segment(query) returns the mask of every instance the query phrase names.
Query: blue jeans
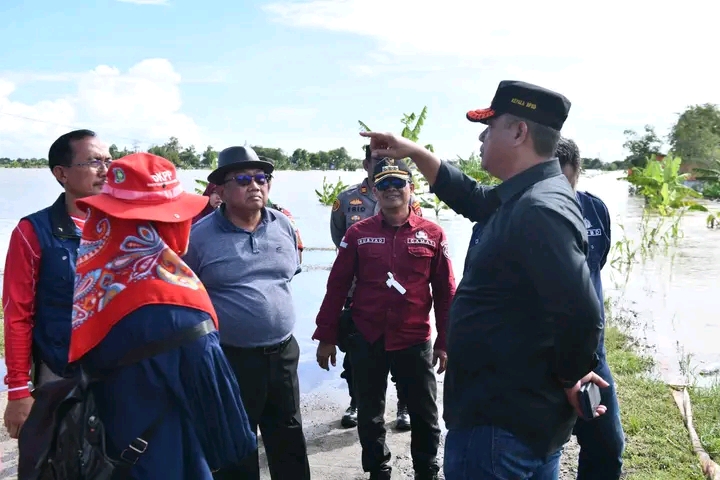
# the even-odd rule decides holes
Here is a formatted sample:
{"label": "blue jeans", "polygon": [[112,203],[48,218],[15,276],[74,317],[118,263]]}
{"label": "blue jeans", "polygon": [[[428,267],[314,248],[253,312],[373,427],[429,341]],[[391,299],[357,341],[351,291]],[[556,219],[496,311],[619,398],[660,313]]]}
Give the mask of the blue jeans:
{"label": "blue jeans", "polygon": [[559,476],[560,457],[562,449],[544,458],[537,456],[529,447],[508,431],[493,426],[481,426],[473,428],[450,430],[447,435],[445,445],[444,472],[445,480],[523,480],[532,478],[532,480],[557,480]]}
{"label": "blue jeans", "polygon": [[622,456],[624,449],[624,433],[621,425],[619,407],[614,382],[603,351],[600,357],[600,361],[594,372],[610,383],[610,387],[601,390],[601,404],[607,406],[607,412],[603,415],[589,421],[578,419],[573,431],[581,448],[578,461],[578,471],[577,480],[616,480],[620,478],[622,467]]}

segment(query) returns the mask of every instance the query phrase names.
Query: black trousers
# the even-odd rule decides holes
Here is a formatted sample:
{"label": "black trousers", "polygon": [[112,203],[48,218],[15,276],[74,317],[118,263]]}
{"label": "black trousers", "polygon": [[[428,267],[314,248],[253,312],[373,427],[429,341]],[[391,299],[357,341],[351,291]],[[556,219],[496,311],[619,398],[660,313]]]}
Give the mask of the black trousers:
{"label": "black trousers", "polygon": [[[300,350],[296,340],[292,335],[288,340],[272,347],[240,348],[222,345],[222,349],[235,373],[240,387],[241,395],[252,429],[256,431],[259,425],[266,453],[272,480],[285,480],[289,479],[306,480],[311,479],[305,438],[302,428],[298,375],[297,370]],[[256,451],[235,468],[222,470],[213,474],[216,480],[260,480],[258,452]]]}
{"label": "black trousers", "polygon": [[[351,401],[350,406],[357,407],[357,401],[354,393],[353,382],[352,367],[349,354],[346,354],[342,363],[343,371],[340,378],[344,378],[347,382],[348,386],[348,391]],[[397,391],[398,401],[399,405],[406,406],[407,402],[403,396],[403,392],[398,387]],[[394,375],[390,377],[393,383],[396,383],[396,379]]]}
{"label": "black trousers", "polygon": [[388,464],[391,455],[386,443],[386,432],[384,416],[388,373],[392,370],[396,379],[398,391],[407,401],[407,406],[412,426],[411,435],[411,453],[416,474],[425,475],[439,471],[437,456],[440,439],[440,430],[438,422],[437,393],[437,385],[432,366],[432,345],[430,341],[401,350],[389,352],[385,350],[384,338],[370,345],[360,334],[356,332],[349,342],[349,352],[353,375],[353,385],[358,406],[358,433],[362,449],[362,467],[365,472],[374,472]]}

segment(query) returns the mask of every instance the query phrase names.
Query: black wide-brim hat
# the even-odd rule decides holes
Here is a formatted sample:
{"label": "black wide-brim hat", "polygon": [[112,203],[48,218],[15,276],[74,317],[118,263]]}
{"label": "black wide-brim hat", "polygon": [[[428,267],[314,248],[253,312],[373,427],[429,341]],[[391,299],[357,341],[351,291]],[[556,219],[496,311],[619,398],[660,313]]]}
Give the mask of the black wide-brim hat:
{"label": "black wide-brim hat", "polygon": [[272,162],[258,156],[256,152],[251,147],[245,146],[233,146],[225,149],[218,154],[218,167],[207,176],[208,182],[218,185],[222,184],[227,173],[238,170],[249,169],[259,169],[268,174],[274,172],[274,166]]}

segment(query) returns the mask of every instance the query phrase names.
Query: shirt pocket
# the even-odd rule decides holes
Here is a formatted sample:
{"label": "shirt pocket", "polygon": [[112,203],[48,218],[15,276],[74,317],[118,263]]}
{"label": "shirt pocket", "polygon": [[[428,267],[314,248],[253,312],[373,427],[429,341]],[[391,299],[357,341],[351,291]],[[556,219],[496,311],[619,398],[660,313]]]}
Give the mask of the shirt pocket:
{"label": "shirt pocket", "polygon": [[67,248],[59,247],[53,247],[42,250],[41,269],[48,272],[52,272],[51,275],[56,278],[60,278],[64,282],[72,282],[71,285],[74,284],[75,275],[74,274],[73,261],[71,257],[70,252]]}
{"label": "shirt pocket", "polygon": [[598,271],[601,269],[600,265],[604,252],[607,247],[604,237],[597,236],[595,237],[589,237],[587,261],[588,266],[591,271]]}
{"label": "shirt pocket", "polygon": [[408,250],[410,262],[409,269],[411,274],[425,277],[429,276],[432,258],[434,257],[434,251],[426,247],[418,246],[408,246]]}

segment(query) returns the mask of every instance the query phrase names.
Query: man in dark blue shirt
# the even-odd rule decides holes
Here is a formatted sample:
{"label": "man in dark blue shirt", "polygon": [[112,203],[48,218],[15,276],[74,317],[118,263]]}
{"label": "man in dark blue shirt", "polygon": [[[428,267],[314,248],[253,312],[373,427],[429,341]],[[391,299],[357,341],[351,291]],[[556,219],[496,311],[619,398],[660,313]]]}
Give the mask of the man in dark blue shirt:
{"label": "man in dark blue shirt", "polygon": [[[610,384],[609,388],[601,389],[602,404],[608,409],[603,416],[589,421],[579,418],[575,424],[574,431],[581,449],[578,464],[578,480],[618,480],[622,472],[622,455],[624,448],[624,433],[621,425],[619,407],[614,382],[607,362],[603,331],[597,351],[598,363],[594,371]],[[579,150],[574,141],[562,137],[555,154],[576,195],[587,231],[589,247],[587,258],[591,278],[601,305],[604,304],[601,271],[605,264],[611,247],[611,237],[610,216],[606,205],[601,199],[587,192],[576,189],[581,167]],[[601,311],[604,320],[604,307]]]}
{"label": "man in dark blue shirt", "polygon": [[[467,268],[451,305],[447,342],[448,363],[444,392],[444,418],[448,429],[444,467],[446,480],[557,479],[562,448],[569,438],[578,415],[582,414],[577,395],[583,383],[591,382],[605,388],[609,384],[593,372],[602,326],[600,307],[585,259],[588,248],[587,232],[573,191],[553,156],[571,104],[564,96],[534,85],[516,81],[502,81],[489,108],[468,112],[467,119],[488,125],[480,136],[483,168],[503,181],[496,187],[485,187],[413,142],[394,135],[370,132],[360,134],[370,138],[373,155],[412,159],[440,199],[470,221],[485,223],[479,243],[468,252]],[[604,414],[605,407],[600,405],[593,416]]]}

